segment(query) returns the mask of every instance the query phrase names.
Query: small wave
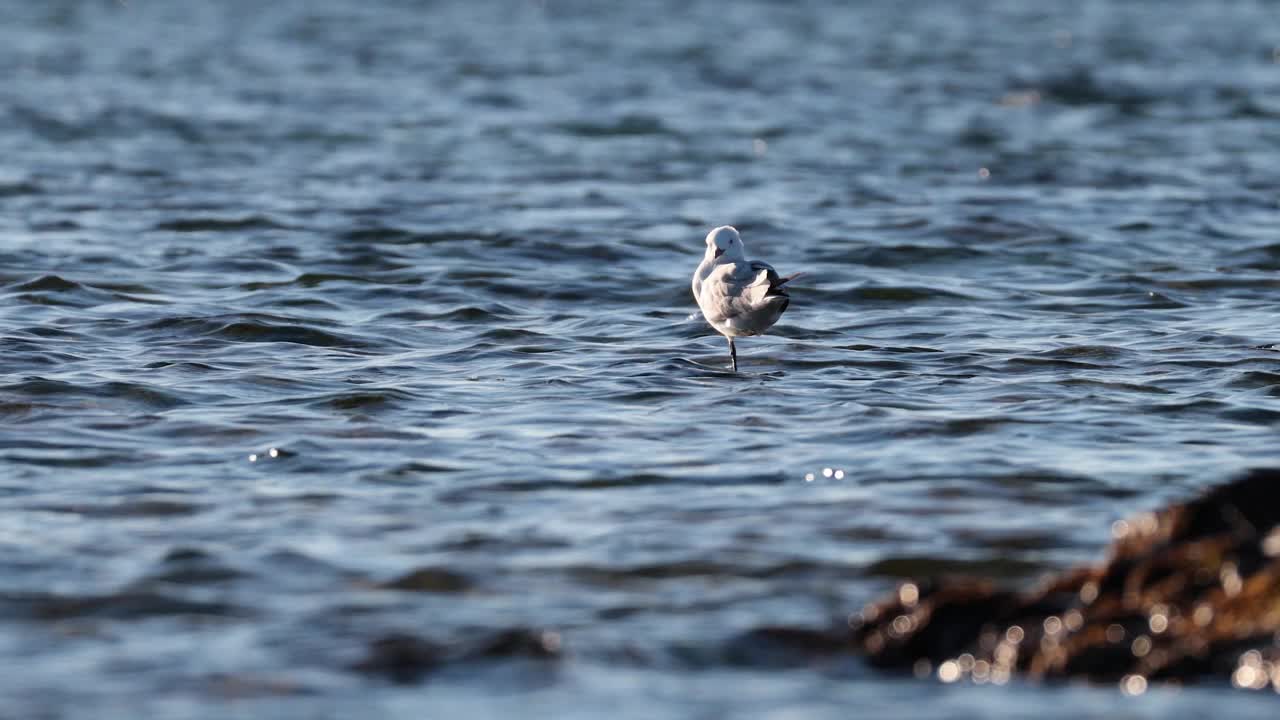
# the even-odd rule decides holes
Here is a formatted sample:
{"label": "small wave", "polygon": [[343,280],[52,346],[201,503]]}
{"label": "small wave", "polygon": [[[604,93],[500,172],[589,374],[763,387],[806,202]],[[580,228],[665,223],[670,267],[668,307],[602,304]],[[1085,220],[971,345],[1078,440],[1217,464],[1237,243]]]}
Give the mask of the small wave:
{"label": "small wave", "polygon": [[324,406],[343,411],[366,410],[383,406],[398,401],[409,401],[413,399],[413,395],[405,391],[394,389],[371,389],[349,392],[344,392],[322,398],[317,401]]}
{"label": "small wave", "polygon": [[1045,358],[1068,359],[1110,360],[1119,360],[1133,356],[1137,353],[1130,349],[1117,346],[1103,345],[1079,345],[1077,346],[1067,346],[1041,352],[1039,356]]}
{"label": "small wave", "polygon": [[1220,411],[1218,417],[1228,421],[1264,425],[1274,425],[1280,421],[1280,410],[1260,407],[1234,407]]}
{"label": "small wave", "polygon": [[167,318],[149,323],[142,329],[153,332],[160,331],[176,333],[180,335],[194,335],[214,337],[234,342],[261,343],[281,342],[322,347],[349,348],[364,348],[370,345],[365,340],[315,328],[298,321],[276,316],[246,316],[179,317]]}
{"label": "small wave", "polygon": [[45,191],[43,187],[33,182],[27,181],[19,181],[10,183],[0,182],[0,198],[9,197],[15,197],[27,195],[35,195],[44,193]]}
{"label": "small wave", "polygon": [[192,600],[158,592],[128,589],[115,593],[100,595],[69,595],[46,593],[0,593],[0,607],[9,615],[24,615],[43,621],[60,621],[84,618],[123,620],[144,620],[154,618],[178,616],[200,616],[225,618],[250,616],[249,611],[228,603]]}
{"label": "small wave", "polygon": [[496,234],[468,231],[415,231],[387,226],[377,226],[375,227],[361,228],[342,232],[339,236],[343,241],[369,243],[386,243],[408,245],[432,245],[446,243],[481,242],[490,242],[497,238]]}
{"label": "small wave", "polygon": [[293,229],[289,226],[282,224],[264,216],[256,215],[251,215],[246,217],[230,218],[202,217],[174,219],[160,222],[153,226],[153,230],[185,233],[208,232],[225,232],[249,230]]}
{"label": "small wave", "polygon": [[1097,379],[1073,377],[1057,380],[1061,385],[1071,387],[1092,388],[1109,393],[1124,392],[1165,395],[1174,393],[1173,391],[1151,384],[1146,384],[1118,381],[1106,381]]}
{"label": "small wave", "polygon": [[32,508],[39,511],[55,513],[71,514],[89,518],[139,518],[184,516],[196,514],[204,509],[201,505],[181,501],[157,499],[138,499],[105,504],[83,503],[45,505]]}
{"label": "small wave", "polygon": [[401,311],[414,313],[414,318],[420,321],[454,321],[470,323],[481,323],[500,320],[511,320],[519,317],[523,314],[513,306],[495,302],[482,305],[464,305],[445,310],[433,312],[411,311]]}
{"label": "small wave", "polygon": [[719,662],[732,666],[756,668],[790,668],[812,664],[816,660],[835,657],[848,652],[850,645],[847,629],[839,626],[818,629],[814,628],[769,625],[750,629],[734,636],[720,650]]}
{"label": "small wave", "polygon": [[51,292],[56,293],[80,290],[84,288],[80,283],[62,278],[56,275],[45,275],[32,280],[12,286],[8,289],[23,292]]}
{"label": "small wave", "polygon": [[450,569],[437,567],[420,567],[393,579],[376,585],[380,589],[396,590],[414,592],[455,594],[465,592],[473,587],[473,583],[466,575]]}
{"label": "small wave", "polygon": [[1249,371],[1243,372],[1228,383],[1229,386],[1247,388],[1274,388],[1280,386],[1280,372],[1264,371],[1259,370],[1257,371]]}
{"label": "small wave", "polygon": [[130,586],[135,589],[151,589],[160,590],[169,585],[194,586],[216,585],[248,577],[247,573],[224,563],[216,554],[198,548],[186,547],[179,547],[171,550],[149,571]]}
{"label": "small wave", "polygon": [[575,122],[563,123],[556,127],[564,132],[581,137],[593,138],[625,136],[669,135],[674,136],[680,134],[670,128],[658,117],[644,114],[630,114],[623,116],[612,122]]}
{"label": "small wave", "polygon": [[867,575],[894,578],[953,576],[981,576],[1010,579],[1032,576],[1047,569],[1045,564],[1023,560],[1007,555],[995,555],[970,558],[960,558],[953,555],[895,555],[872,562],[863,570]]}
{"label": "small wave", "polygon": [[914,266],[931,263],[947,263],[971,261],[989,254],[986,250],[959,246],[949,246],[945,247],[909,244],[900,244],[891,246],[864,246],[847,253],[843,252],[829,257],[829,261],[851,262],[872,267],[895,267]]}
{"label": "small wave", "polygon": [[419,284],[420,280],[416,278],[402,278],[393,279],[345,274],[312,272],[308,272],[297,276],[291,280],[276,282],[253,282],[242,284],[240,289],[249,290],[259,290],[293,286],[304,288],[312,288],[331,283],[382,284]]}
{"label": "small wave", "polygon": [[434,642],[415,635],[400,633],[385,635],[370,642],[364,658],[349,667],[353,670],[363,674],[378,675],[398,684],[411,684],[419,682],[430,674],[451,666],[518,659],[544,662],[558,660],[562,654],[562,641],[558,632],[521,627],[495,631],[470,633],[466,641],[453,643]]}
{"label": "small wave", "polygon": [[1009,358],[1005,362],[1006,366],[1016,369],[1020,368],[1030,370],[1043,368],[1050,369],[1103,369],[1110,366],[1097,363],[1071,359],[1039,356],[1022,356]]}
{"label": "small wave", "polygon": [[556,339],[544,333],[521,328],[501,327],[486,330],[478,335],[479,339],[498,341],[543,341]]}
{"label": "small wave", "polygon": [[844,302],[860,302],[864,301],[894,303],[910,303],[943,300],[961,300],[970,301],[977,300],[977,297],[939,288],[924,286],[910,286],[864,285],[847,290],[834,292],[823,292],[822,295]]}
{"label": "small wave", "polygon": [[1029,240],[1040,239],[1055,243],[1075,239],[1070,234],[1053,229],[986,213],[971,216],[958,223],[948,225],[940,229],[941,236],[954,242],[971,244],[980,248],[993,241],[1004,240],[1017,240],[1025,242]]}
{"label": "small wave", "polygon": [[1095,72],[1087,67],[1077,66],[1066,71],[1050,74],[1030,84],[1033,90],[1037,90],[1045,100],[1071,105],[1113,105],[1129,111],[1135,111],[1157,100],[1157,96],[1148,90],[1124,83],[1100,80]]}
{"label": "small wave", "polygon": [[90,398],[117,401],[150,409],[161,410],[187,405],[187,401],[176,395],[142,383],[115,381],[96,383],[76,383],[40,377],[32,377],[0,387],[0,391],[13,395],[29,397],[67,397]]}
{"label": "small wave", "polygon": [[206,136],[193,122],[188,119],[140,107],[127,106],[106,108],[97,112],[70,117],[63,117],[26,105],[16,105],[9,108],[10,115],[30,131],[47,140],[58,142],[71,142],[113,137],[135,137],[149,134],[168,133],[188,143],[202,143]]}

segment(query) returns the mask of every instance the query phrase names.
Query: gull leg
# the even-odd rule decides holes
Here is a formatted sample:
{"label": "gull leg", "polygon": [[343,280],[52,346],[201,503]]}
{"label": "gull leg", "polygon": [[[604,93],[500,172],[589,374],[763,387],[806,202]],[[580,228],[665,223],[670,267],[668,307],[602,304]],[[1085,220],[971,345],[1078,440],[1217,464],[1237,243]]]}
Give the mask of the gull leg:
{"label": "gull leg", "polygon": [[737,372],[736,348],[732,337],[727,337],[731,356],[731,364],[733,372]]}

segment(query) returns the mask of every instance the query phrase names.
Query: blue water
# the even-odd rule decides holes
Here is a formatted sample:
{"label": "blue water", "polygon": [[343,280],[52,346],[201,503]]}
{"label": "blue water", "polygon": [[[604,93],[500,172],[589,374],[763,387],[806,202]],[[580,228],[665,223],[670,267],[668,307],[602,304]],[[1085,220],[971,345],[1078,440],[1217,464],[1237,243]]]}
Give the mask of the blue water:
{"label": "blue water", "polygon": [[[829,633],[902,578],[938,572],[980,573],[1016,583],[1102,555],[1112,520],[1191,494],[1246,467],[1275,463],[1280,396],[1276,287],[1280,287],[1280,15],[1266,2],[679,3],[314,1],[3,0],[0,7],[0,692],[12,717],[850,717],[1274,716],[1275,699],[1211,687],[1124,697],[1114,687],[951,686],[876,673],[843,649],[784,640],[806,630]],[[753,256],[805,276],[773,333],[739,343],[740,374],[728,374],[726,346],[699,318],[688,287],[707,229],[733,223]],[[411,649],[380,665],[378,651],[397,638]]]}

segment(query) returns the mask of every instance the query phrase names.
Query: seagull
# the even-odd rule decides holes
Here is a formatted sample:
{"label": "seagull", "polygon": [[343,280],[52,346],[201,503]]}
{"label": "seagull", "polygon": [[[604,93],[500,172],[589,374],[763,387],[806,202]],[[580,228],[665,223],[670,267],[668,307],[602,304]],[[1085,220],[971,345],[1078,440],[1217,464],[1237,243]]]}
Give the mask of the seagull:
{"label": "seagull", "polygon": [[706,249],[703,259],[692,277],[692,292],[704,317],[715,330],[727,338],[733,371],[737,372],[735,337],[760,335],[773,326],[788,306],[790,299],[784,286],[804,273],[797,273],[782,278],[771,265],[761,261],[746,259],[744,246],[737,230],[730,226],[720,226],[710,231],[705,238]]}

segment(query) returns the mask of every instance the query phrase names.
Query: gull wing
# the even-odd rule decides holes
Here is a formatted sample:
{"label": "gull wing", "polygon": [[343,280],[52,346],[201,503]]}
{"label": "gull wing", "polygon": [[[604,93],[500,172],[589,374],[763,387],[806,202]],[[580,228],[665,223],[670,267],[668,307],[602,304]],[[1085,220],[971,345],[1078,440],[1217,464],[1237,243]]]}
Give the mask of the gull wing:
{"label": "gull wing", "polygon": [[803,275],[805,273],[796,273],[786,276],[780,276],[772,266],[762,261],[749,261],[749,267],[754,279],[748,287],[750,295],[754,303],[758,305],[773,297],[789,297],[784,286],[789,282]]}
{"label": "gull wing", "polygon": [[698,300],[706,319],[714,326],[725,326],[736,330],[738,334],[754,334],[762,332],[775,322],[789,304],[789,297],[784,289],[785,284],[800,274],[782,277],[769,264],[759,261],[719,265],[702,283]]}

